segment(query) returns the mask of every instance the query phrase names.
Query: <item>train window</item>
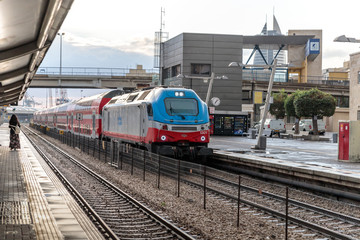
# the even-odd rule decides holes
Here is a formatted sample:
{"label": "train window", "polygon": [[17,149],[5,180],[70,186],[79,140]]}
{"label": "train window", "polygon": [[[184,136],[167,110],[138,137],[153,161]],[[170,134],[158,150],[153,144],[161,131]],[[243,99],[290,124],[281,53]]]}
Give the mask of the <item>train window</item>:
{"label": "train window", "polygon": [[165,101],[165,105],[166,111],[169,115],[174,116],[183,116],[187,115],[190,116],[194,116],[198,115],[198,104],[196,99],[190,98],[167,98],[163,101]]}
{"label": "train window", "polygon": [[128,95],[130,96],[127,98],[127,102],[131,102],[138,96],[138,92],[137,94]]}
{"label": "train window", "polygon": [[146,91],[144,91],[140,97],[139,96],[138,100],[144,100],[146,96],[150,93],[150,90]]}
{"label": "train window", "polygon": [[117,98],[114,98],[110,100],[108,104],[114,104],[117,100]]}

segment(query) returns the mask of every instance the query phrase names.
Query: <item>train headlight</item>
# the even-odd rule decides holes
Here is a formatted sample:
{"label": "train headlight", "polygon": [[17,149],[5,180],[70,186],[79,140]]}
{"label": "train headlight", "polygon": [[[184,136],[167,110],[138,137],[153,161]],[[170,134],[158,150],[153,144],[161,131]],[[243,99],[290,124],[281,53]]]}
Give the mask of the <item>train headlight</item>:
{"label": "train headlight", "polygon": [[185,96],[185,93],[183,92],[175,92],[175,96],[180,96],[181,97]]}
{"label": "train headlight", "polygon": [[167,139],[165,135],[162,135],[161,138],[162,141],[165,141]]}
{"label": "train headlight", "polygon": [[205,141],[206,139],[206,137],[205,136],[201,136],[201,141]]}

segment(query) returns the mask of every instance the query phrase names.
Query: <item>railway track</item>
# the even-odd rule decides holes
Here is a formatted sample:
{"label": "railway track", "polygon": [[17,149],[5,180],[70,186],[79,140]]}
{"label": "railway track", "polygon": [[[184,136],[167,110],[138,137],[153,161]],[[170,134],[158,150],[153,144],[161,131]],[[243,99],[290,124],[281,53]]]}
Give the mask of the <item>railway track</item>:
{"label": "railway track", "polygon": [[[85,166],[65,152],[43,138],[33,131],[27,128],[24,133],[40,154],[55,172],[74,196],[75,198],[99,228],[106,238],[115,239],[196,239],[189,234],[133,198],[93,171]],[[72,173],[62,174],[58,168],[51,161],[49,156],[54,156],[60,161],[66,161],[66,168],[71,169]],[[46,153],[38,146],[46,144]],[[74,180],[76,175],[81,179]],[[73,187],[81,185],[80,189]],[[61,156],[65,160],[59,160]]]}
{"label": "railway track", "polygon": [[[289,229],[308,238],[312,236],[315,239],[325,239],[319,235],[327,236],[329,239],[342,239],[351,240],[360,239],[360,219],[340,213],[318,207],[314,205],[298,201],[292,199],[288,199],[288,221],[292,224]],[[285,203],[286,199],[284,195],[275,194],[251,187],[242,184],[240,194],[241,209],[248,213],[252,213],[256,215],[264,215],[263,212],[270,214],[270,216],[262,216],[270,221],[279,222],[279,226],[285,223],[280,223],[279,219],[286,220],[285,207]],[[215,199],[223,198],[225,203],[229,199],[235,203],[238,201],[238,183],[233,182],[217,177],[207,176],[206,191],[211,194]],[[197,183],[199,181],[192,181],[190,178],[186,180],[181,180],[185,183],[200,189],[204,189],[204,185]]]}
{"label": "railway track", "polygon": [[[360,219],[337,212],[329,210],[310,204],[292,199],[288,199],[289,203],[289,213],[288,217],[289,223],[289,233],[293,233],[305,239],[360,239]],[[265,219],[270,222],[276,222],[279,227],[285,226],[285,206],[284,189],[277,191],[266,192],[266,190],[251,184],[249,185],[241,184],[241,210],[246,213],[258,216]],[[237,200],[238,183],[227,179],[222,175],[216,175],[209,173],[206,178],[207,182],[206,192],[212,197],[224,201],[224,204],[228,204],[230,198],[233,205],[236,204]],[[190,175],[185,172],[181,177],[181,182],[198,189],[203,189],[201,182],[203,178],[201,167]],[[169,178],[174,178],[179,177],[176,172],[177,166],[175,162],[174,166],[169,166],[162,168],[162,174]],[[149,171],[156,175],[156,167],[152,166]],[[139,164],[134,164],[135,168],[143,169]],[[139,154],[140,159],[145,158],[145,154]],[[230,173],[221,172],[225,175]],[[197,179],[193,178],[196,174]],[[113,167],[120,167],[115,165]],[[169,172],[164,171],[169,170]]]}

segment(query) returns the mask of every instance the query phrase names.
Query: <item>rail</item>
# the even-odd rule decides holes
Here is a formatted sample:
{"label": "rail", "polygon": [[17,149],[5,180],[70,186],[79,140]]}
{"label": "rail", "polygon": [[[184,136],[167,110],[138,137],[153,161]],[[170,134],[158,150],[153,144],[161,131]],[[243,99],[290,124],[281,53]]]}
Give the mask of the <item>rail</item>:
{"label": "rail", "polygon": [[[233,196],[238,190],[249,192],[253,192],[252,196],[261,198],[268,196],[272,199],[276,199],[281,202],[273,206],[284,206],[284,186],[278,186],[270,184],[272,189],[275,186],[277,195],[268,193],[263,189],[257,187],[253,188],[248,187],[251,185],[237,183],[238,175],[193,163],[169,158],[157,155],[138,149],[132,148],[128,148],[116,142],[104,142],[70,134],[59,134],[51,130],[46,132],[47,135],[54,137],[63,142],[68,144],[73,147],[77,147],[83,151],[98,156],[99,160],[106,162],[117,168],[131,172],[131,175],[137,175],[142,177],[144,182],[147,175],[148,181],[154,181],[158,188],[167,188],[170,192],[169,186],[163,186],[160,182],[172,180],[178,196],[180,196],[180,184],[186,183],[186,185],[196,185],[204,190],[204,208],[206,208],[206,195],[211,194],[218,194],[242,203],[248,205],[277,216],[283,219],[287,218],[296,225],[311,229],[321,234],[339,239],[356,239],[352,236],[350,228],[346,227],[347,235],[342,232],[323,226],[298,218],[296,211],[299,207],[307,209],[301,212],[315,211],[315,214],[322,212],[323,216],[333,219],[329,222],[340,221],[347,225],[354,224],[358,231],[360,220],[349,216],[336,213],[300,202],[289,198],[288,201],[292,208],[295,208],[295,212],[288,215],[277,209],[275,210],[255,204],[245,199]],[[242,182],[251,181],[246,177],[242,177]],[[297,192],[293,188],[291,192]],[[269,199],[266,203],[270,203]]]}
{"label": "rail", "polygon": [[[145,227],[141,233],[134,233],[134,236],[140,236],[147,239],[147,234],[157,236],[162,239],[170,239],[168,235],[171,235],[171,239],[194,240],[196,239],[186,232],[186,231],[179,228],[158,214],[117,187],[94,171],[84,165],[67,153],[36,133],[27,128],[25,129],[30,132],[32,136],[36,136],[44,142],[50,147],[70,161],[88,175],[105,187],[106,197],[110,198],[106,204],[109,209],[111,208],[111,201],[115,201],[121,199],[115,203],[118,210],[122,215],[126,215],[126,211],[134,215],[141,213],[153,219],[162,226],[167,227],[165,232],[161,227],[157,230],[146,232],[148,229]],[[90,216],[97,216],[96,221],[100,223],[101,227],[106,234],[105,237],[112,239],[121,239],[124,235],[132,239],[132,235],[125,230],[123,230],[112,221],[113,217],[107,216],[112,214],[112,210],[106,211],[99,211],[100,208],[90,200],[94,206],[88,205],[86,200],[73,188],[71,188],[71,193],[76,193],[77,199],[81,199],[81,206],[82,204],[87,211],[91,210]],[[57,174],[60,175],[63,182],[67,182],[66,187],[72,187],[71,183],[67,181],[65,177],[61,173],[49,160],[49,163]],[[145,225],[145,222],[148,223],[147,219],[135,216],[136,221],[138,225]],[[124,216],[121,218],[118,214],[117,217],[119,223],[126,218],[130,216]],[[107,222],[110,222],[111,229],[108,227]],[[46,157],[46,154],[42,153],[42,157]],[[93,208],[98,210],[94,212]],[[127,205],[124,207],[120,206],[122,205]],[[131,224],[129,222],[128,229]],[[95,190],[100,192],[102,190]],[[128,203],[130,204],[124,204],[124,202]],[[41,152],[38,148],[37,150]]]}

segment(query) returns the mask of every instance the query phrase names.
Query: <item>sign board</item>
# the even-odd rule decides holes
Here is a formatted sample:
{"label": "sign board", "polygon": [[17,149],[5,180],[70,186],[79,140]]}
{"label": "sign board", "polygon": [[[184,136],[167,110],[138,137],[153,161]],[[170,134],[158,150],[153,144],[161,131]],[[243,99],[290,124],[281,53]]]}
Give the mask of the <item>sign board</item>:
{"label": "sign board", "polygon": [[254,91],[254,104],[263,104],[263,92],[261,91]]}
{"label": "sign board", "polygon": [[210,114],[214,114],[215,112],[215,107],[209,107],[209,112]]}
{"label": "sign board", "polygon": [[83,114],[81,113],[76,113],[76,120],[80,121],[83,120]]}
{"label": "sign board", "polygon": [[320,39],[309,39],[306,45],[305,50],[305,54],[308,59],[308,60],[313,61],[320,53]]}

